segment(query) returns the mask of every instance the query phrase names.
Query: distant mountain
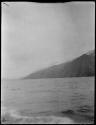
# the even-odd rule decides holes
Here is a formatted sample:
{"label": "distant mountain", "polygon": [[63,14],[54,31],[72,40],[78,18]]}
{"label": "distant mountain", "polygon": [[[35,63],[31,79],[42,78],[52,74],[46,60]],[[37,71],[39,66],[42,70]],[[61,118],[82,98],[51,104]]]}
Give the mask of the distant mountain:
{"label": "distant mountain", "polygon": [[77,58],[71,61],[64,63],[56,65],[50,67],[36,72],[29,75],[23,78],[26,79],[33,79],[48,78],[57,78],[72,77],[81,77],[94,76],[95,74],[95,50],[93,50],[89,51],[90,52],[84,54]]}

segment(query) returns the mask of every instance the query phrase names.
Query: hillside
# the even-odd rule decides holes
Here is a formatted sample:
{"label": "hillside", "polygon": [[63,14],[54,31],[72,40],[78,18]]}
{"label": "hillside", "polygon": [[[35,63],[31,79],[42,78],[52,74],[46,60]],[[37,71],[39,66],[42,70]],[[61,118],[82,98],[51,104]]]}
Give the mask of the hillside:
{"label": "hillside", "polygon": [[69,62],[64,63],[57,65],[52,66],[48,68],[38,71],[29,75],[23,78],[26,79],[32,79],[47,78],[57,78],[72,77],[81,77],[94,76],[95,74],[95,51],[89,51],[89,52],[84,54],[77,58]]}

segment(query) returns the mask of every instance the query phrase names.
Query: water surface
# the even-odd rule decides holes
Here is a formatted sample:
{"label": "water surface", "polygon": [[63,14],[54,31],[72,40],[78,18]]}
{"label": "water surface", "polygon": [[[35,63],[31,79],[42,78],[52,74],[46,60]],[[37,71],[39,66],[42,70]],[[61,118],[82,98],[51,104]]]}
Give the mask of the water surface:
{"label": "water surface", "polygon": [[80,115],[86,115],[93,116],[94,114],[94,77],[80,77],[78,78],[65,78],[45,79],[37,79],[17,80],[2,80],[1,87],[1,102],[2,106],[7,108],[10,109],[15,109],[15,110],[20,112],[21,115],[26,116],[31,116],[34,114],[38,113],[38,116],[40,113],[40,115],[44,113],[47,114],[51,114],[55,112],[73,111],[79,114]]}

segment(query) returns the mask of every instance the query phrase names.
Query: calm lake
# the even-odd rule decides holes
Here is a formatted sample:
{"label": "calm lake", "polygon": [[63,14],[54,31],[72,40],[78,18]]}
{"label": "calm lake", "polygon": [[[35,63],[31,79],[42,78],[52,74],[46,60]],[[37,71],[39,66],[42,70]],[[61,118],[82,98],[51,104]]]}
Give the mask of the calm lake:
{"label": "calm lake", "polygon": [[[9,109],[14,109],[18,111],[23,115],[28,116],[32,115],[34,113],[53,112],[60,112],[64,111],[71,110],[78,112],[79,112],[80,108],[84,107],[86,108],[87,106],[87,112],[85,112],[85,114],[89,114],[88,113],[93,115],[94,109],[94,77],[81,77],[79,78],[63,78],[45,79],[36,79],[18,80],[2,80],[1,87],[1,103],[2,107],[5,107]],[[81,115],[82,113],[84,111],[81,111]],[[89,111],[88,109],[89,107]]]}

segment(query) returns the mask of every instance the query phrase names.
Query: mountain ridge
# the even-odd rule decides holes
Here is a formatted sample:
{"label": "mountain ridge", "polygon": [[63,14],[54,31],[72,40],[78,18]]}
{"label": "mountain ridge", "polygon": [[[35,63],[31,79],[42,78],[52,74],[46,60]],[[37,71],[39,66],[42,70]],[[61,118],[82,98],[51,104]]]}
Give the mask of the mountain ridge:
{"label": "mountain ridge", "polygon": [[30,74],[23,78],[26,79],[34,79],[49,78],[57,78],[72,77],[79,77],[94,76],[95,74],[95,50],[91,50],[86,53],[70,61],[63,63],[51,66],[52,67],[48,67],[44,69],[37,71],[34,73]]}

